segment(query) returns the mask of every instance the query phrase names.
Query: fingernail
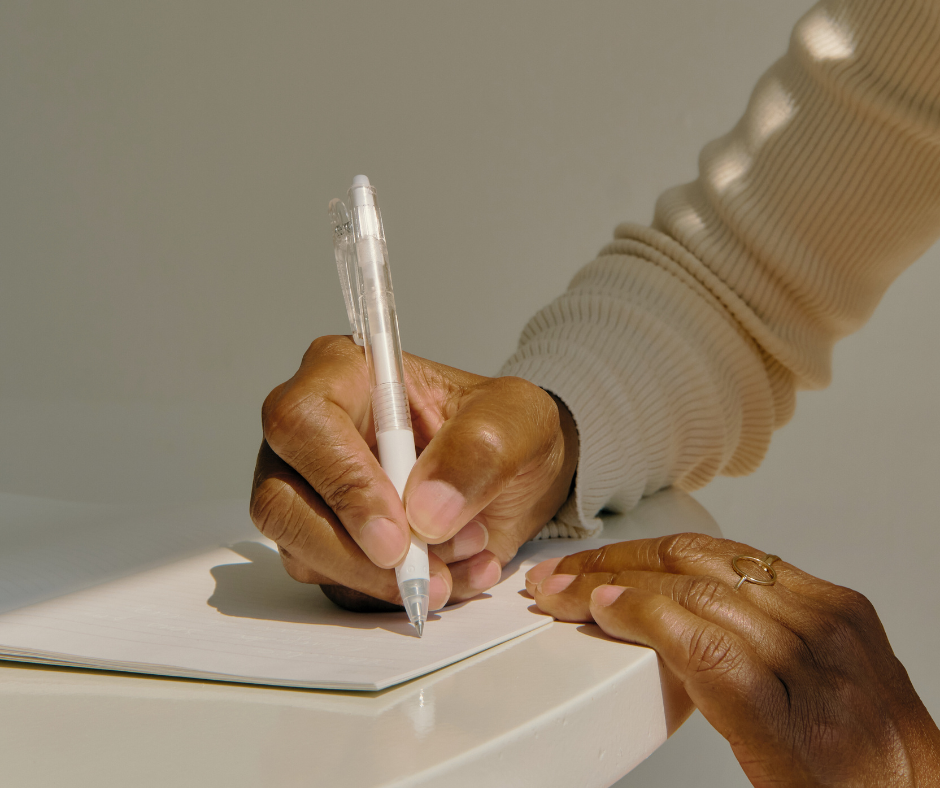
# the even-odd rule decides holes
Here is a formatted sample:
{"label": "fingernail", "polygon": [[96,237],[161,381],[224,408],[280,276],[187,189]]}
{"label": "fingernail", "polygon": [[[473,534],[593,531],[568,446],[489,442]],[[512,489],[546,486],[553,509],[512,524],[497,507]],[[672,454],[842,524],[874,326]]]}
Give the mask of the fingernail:
{"label": "fingernail", "polygon": [[541,581],[550,575],[562,559],[562,557],[544,560],[530,569],[526,574],[526,580],[534,585],[538,585]]}
{"label": "fingernail", "polygon": [[446,604],[450,595],[450,588],[447,583],[441,575],[435,574],[431,576],[429,586],[429,610],[437,610],[443,608]]}
{"label": "fingernail", "polygon": [[453,537],[453,561],[460,561],[469,558],[485,549],[488,542],[488,531],[484,525],[477,520],[472,520]]}
{"label": "fingernail", "polygon": [[372,561],[384,567],[392,567],[399,563],[404,556],[407,546],[407,542],[400,528],[391,521],[385,518],[375,518],[367,523],[361,530],[360,541],[363,548]]}
{"label": "fingernail", "polygon": [[576,575],[558,574],[549,576],[538,584],[538,591],[544,595],[550,595],[559,593],[569,587],[576,577]]}
{"label": "fingernail", "polygon": [[472,589],[480,592],[485,591],[498,583],[501,576],[501,567],[496,561],[490,560],[484,562],[469,569],[468,577],[469,583]]}
{"label": "fingernail", "polygon": [[610,585],[604,585],[598,587],[593,591],[591,596],[592,602],[595,606],[602,607],[608,606],[618,599],[626,589],[622,586]]}
{"label": "fingernail", "polygon": [[407,511],[410,524],[416,532],[428,539],[439,539],[448,533],[466,505],[465,497],[448,483],[438,480],[429,480],[420,483],[408,498]]}

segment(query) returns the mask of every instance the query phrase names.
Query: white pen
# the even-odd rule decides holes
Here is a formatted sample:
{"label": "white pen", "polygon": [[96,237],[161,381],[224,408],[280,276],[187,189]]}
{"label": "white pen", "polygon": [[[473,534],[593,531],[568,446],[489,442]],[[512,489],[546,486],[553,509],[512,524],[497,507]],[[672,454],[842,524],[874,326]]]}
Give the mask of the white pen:
{"label": "white pen", "polygon": [[[400,339],[383,225],[374,190],[366,176],[357,174],[349,191],[349,210],[340,199],[333,199],[328,207],[333,228],[335,256],[353,337],[357,344],[364,346],[371,387],[372,406],[380,464],[388,475],[400,497],[416,458],[409,404],[405,384]],[[411,532],[411,543],[404,562],[395,569],[401,598],[409,619],[421,637],[428,613],[429,595],[428,546]]]}

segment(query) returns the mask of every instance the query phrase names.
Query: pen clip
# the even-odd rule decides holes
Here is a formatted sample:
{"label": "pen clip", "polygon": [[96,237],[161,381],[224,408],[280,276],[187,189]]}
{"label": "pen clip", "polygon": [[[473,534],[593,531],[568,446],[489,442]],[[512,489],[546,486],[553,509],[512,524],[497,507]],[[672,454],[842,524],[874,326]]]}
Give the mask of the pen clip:
{"label": "pen clip", "polygon": [[352,236],[352,220],[344,203],[336,197],[329,203],[329,215],[333,230],[334,250],[337,268],[353,339],[360,346],[364,346],[362,319],[358,307],[358,287],[354,287],[354,273],[356,269],[355,251]]}

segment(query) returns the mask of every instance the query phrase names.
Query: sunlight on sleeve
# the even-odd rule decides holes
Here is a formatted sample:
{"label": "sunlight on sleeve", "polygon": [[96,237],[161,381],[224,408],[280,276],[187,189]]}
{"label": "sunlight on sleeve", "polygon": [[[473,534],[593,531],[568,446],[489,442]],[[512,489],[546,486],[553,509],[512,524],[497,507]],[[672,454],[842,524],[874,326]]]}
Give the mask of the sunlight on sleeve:
{"label": "sunlight on sleeve", "polygon": [[704,221],[691,205],[686,205],[677,215],[672,218],[677,232],[688,238],[693,236],[705,227]]}
{"label": "sunlight on sleeve", "polygon": [[781,129],[792,117],[795,111],[795,104],[793,99],[778,79],[772,79],[762,86],[755,96],[753,105],[749,114],[749,141],[754,148],[758,147],[768,140],[773,134]]}
{"label": "sunlight on sleeve", "polygon": [[843,25],[828,14],[825,9],[817,8],[804,17],[798,28],[798,34],[811,57],[817,61],[835,61],[847,59],[852,56],[855,50],[855,42],[849,30]]}
{"label": "sunlight on sleeve", "polygon": [[718,193],[724,192],[734,185],[738,183],[747,171],[751,162],[751,157],[741,144],[737,143],[727,147],[712,161],[707,176]]}

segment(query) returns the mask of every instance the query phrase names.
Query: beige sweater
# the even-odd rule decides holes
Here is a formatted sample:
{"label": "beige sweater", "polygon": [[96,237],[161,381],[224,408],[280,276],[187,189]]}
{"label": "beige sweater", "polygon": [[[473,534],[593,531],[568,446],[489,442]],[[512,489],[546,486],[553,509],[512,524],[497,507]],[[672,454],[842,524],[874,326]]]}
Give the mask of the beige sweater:
{"label": "beige sweater", "polygon": [[773,430],[792,418],[797,388],[823,388],[829,381],[833,343],[863,325],[892,281],[940,235],[940,2],[929,0],[825,0],[798,22],[787,53],[758,82],[743,118],[730,133],[703,148],[698,180],[666,191],[658,201],[652,227],[623,223],[597,259],[578,272],[565,293],[531,319],[502,374],[521,376],[558,395],[574,414],[582,444],[575,493],[541,536],[587,536],[600,532],[599,511],[630,509],[641,496],[671,485],[690,490],[704,485],[717,474],[740,475],[753,471],[764,457]]}

